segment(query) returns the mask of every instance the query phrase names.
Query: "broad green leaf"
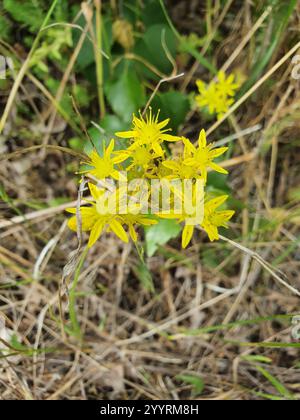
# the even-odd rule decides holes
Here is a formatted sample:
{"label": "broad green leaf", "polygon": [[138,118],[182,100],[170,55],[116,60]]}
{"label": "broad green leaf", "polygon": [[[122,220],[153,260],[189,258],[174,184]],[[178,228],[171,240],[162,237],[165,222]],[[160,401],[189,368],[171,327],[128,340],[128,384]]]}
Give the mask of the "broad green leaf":
{"label": "broad green leaf", "polygon": [[146,233],[146,243],[147,253],[149,257],[152,257],[160,246],[164,245],[171,239],[176,238],[179,234],[181,230],[181,226],[174,220],[161,219],[158,224],[145,229]]}
{"label": "broad green leaf", "polygon": [[[95,62],[95,53],[93,44],[90,37],[86,37],[77,59],[76,64],[77,69],[81,71],[84,70]],[[103,52],[107,55],[110,56],[111,47],[113,43],[112,32],[112,26],[111,19],[108,17],[103,18],[102,33],[102,39],[103,43],[102,48]],[[73,28],[73,37],[74,45],[76,46],[82,34],[81,30],[77,28]],[[84,30],[86,23],[85,17],[81,16],[76,23],[78,25]],[[107,65],[108,60],[103,55],[103,65]],[[95,18],[93,24],[95,32]],[[93,72],[97,71],[94,67]]]}
{"label": "broad green leaf", "polygon": [[145,91],[143,86],[137,76],[133,71],[125,71],[119,79],[111,83],[108,83],[105,90],[107,99],[113,110],[120,118],[122,121],[127,122],[131,121],[133,113],[135,113],[142,108],[145,103]]}
{"label": "broad green leaf", "polygon": [[147,0],[147,2],[145,2],[145,6],[143,10],[141,18],[146,27],[148,27],[155,24],[160,24],[165,23],[165,16],[159,3],[157,0]]}
{"label": "broad green leaf", "polygon": [[103,128],[107,134],[114,135],[116,132],[121,131],[128,130],[130,127],[130,125],[121,120],[118,116],[109,114],[104,117],[100,123],[101,128]]}
{"label": "broad green leaf", "polygon": [[[175,58],[176,52],[176,46],[177,42],[174,35],[167,25],[161,24],[156,24],[147,29],[141,40],[137,44],[135,49],[135,53],[146,60],[149,63],[157,69],[165,74],[169,74],[171,72],[173,67],[172,64],[168,58],[166,52],[164,48],[164,44],[166,44],[167,49],[171,56]],[[152,73],[146,72],[150,75]]]}
{"label": "broad green leaf", "polygon": [[[11,27],[10,23],[6,17],[0,14],[0,38],[7,41],[9,40],[9,38],[11,31]],[[1,14],[1,9],[0,12]]]}
{"label": "broad green leaf", "polygon": [[101,157],[103,154],[103,148],[107,146],[109,143],[109,139],[103,131],[103,133],[96,127],[91,127],[88,131],[89,136],[92,141],[92,142],[87,139],[85,144],[84,147],[84,151],[87,155],[88,154],[94,149],[93,144]]}
{"label": "broad green leaf", "polygon": [[154,99],[152,105],[153,108],[161,111],[161,119],[169,118],[171,119],[170,124],[172,128],[176,131],[180,125],[184,123],[186,117],[190,109],[190,104],[187,96],[182,93],[171,90],[171,91],[157,95]]}

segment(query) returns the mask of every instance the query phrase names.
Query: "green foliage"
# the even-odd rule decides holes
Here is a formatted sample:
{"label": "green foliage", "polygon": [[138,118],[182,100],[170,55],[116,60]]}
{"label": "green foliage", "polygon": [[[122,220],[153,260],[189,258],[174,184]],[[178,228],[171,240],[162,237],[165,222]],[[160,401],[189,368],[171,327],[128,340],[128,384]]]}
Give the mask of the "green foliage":
{"label": "green foliage", "polygon": [[[269,63],[273,55],[276,48],[278,47],[285,30],[288,24],[290,18],[297,4],[297,0],[291,0],[283,2],[280,0],[270,0],[270,4],[273,8],[273,12],[270,16],[270,27],[266,26],[261,34],[261,48],[257,48],[257,53],[254,57],[254,64],[251,70],[249,78],[242,88],[237,97],[238,98],[242,96],[259,78]],[[269,36],[269,28],[272,28],[271,36]],[[265,42],[270,38],[269,43]]]}
{"label": "green foliage", "polygon": [[[39,30],[43,22],[43,20],[50,6],[49,1],[45,0],[3,0],[3,4],[0,8],[0,15],[3,9],[6,13],[7,12],[10,18],[14,21],[20,24],[30,32],[34,34]],[[54,11],[52,20],[58,22],[68,21],[69,12],[69,8],[68,3],[64,0],[59,0]],[[0,22],[0,31],[3,31],[2,23],[2,19]],[[6,25],[9,25],[8,21],[6,19]]]}
{"label": "green foliage", "polygon": [[192,397],[196,397],[202,394],[205,386],[204,382],[200,377],[193,375],[189,375],[185,374],[187,375],[178,375],[176,378],[186,384],[192,385]]}
{"label": "green foliage", "polygon": [[278,392],[279,396],[266,394],[262,395],[264,398],[272,400],[294,400],[294,397],[280,381],[266,369],[262,366],[254,362],[269,363],[270,363],[270,359],[267,359],[267,361],[263,360],[264,359],[260,356],[255,357],[254,355],[251,360],[248,356],[248,362],[252,362],[256,370],[266,379],[270,382],[270,383],[275,389]]}
{"label": "green foliage", "polygon": [[102,120],[100,125],[105,131],[107,135],[109,135],[113,136],[115,132],[122,131],[130,127],[129,126],[128,124],[123,122],[118,116],[110,114],[107,114]]}
{"label": "green foliage", "polygon": [[177,130],[180,125],[184,123],[186,117],[190,109],[190,105],[187,96],[179,92],[171,90],[165,93],[159,94],[155,97],[153,103],[153,108],[161,110],[161,115],[162,119],[169,118],[171,119],[170,123],[171,123],[173,130]]}
{"label": "green foliage", "polygon": [[[125,51],[113,31],[113,23],[117,20],[110,7],[102,8],[102,46],[103,86],[106,104],[106,116],[99,121],[98,104],[94,107],[96,115],[82,115],[88,127],[92,119],[103,129],[103,137],[106,141],[117,131],[129,129],[132,114],[143,110],[153,89],[147,90],[153,81],[157,83],[160,78],[171,74],[180,43],[177,34],[170,25],[158,0],[151,0],[142,5],[130,0],[123,4],[118,18],[126,20],[132,25],[134,44],[132,48],[132,57],[124,56]],[[69,28],[59,25],[46,29],[43,33],[31,60],[31,70],[47,87],[55,98],[61,78],[48,77],[53,67],[63,73],[86,25],[86,19],[82,15],[75,22],[79,27]],[[74,83],[75,88],[67,84],[59,106],[62,114],[73,128],[80,126],[78,118],[74,111],[71,96],[73,97],[81,113],[93,102],[97,103],[99,89],[97,85],[95,51],[95,46],[89,33],[85,40],[76,61],[74,68],[77,77],[84,79],[85,83]],[[0,33],[3,39],[9,40],[13,28],[21,25],[24,43],[29,50],[49,8],[49,3],[45,0],[4,0],[2,10],[0,6]],[[164,84],[153,102],[153,107],[160,109],[162,118],[171,118],[174,130],[178,129],[183,123],[191,107],[188,96],[171,89],[169,84]],[[65,1],[59,0],[54,10],[50,23],[59,23],[68,22],[78,14],[80,8],[78,4],[72,5]],[[90,143],[80,145],[80,135],[76,128],[76,136],[69,144],[77,150],[90,150]],[[96,21],[94,17],[93,26],[96,34]],[[102,139],[97,138],[96,146],[101,143]]]}
{"label": "green foliage", "polygon": [[137,112],[145,103],[145,92],[144,88],[141,84],[136,74],[132,71],[125,71],[118,80],[108,83],[105,90],[107,99],[112,108],[116,115],[120,118],[125,122],[129,122],[132,118],[132,114]]}
{"label": "green foliage", "polygon": [[141,262],[139,264],[134,266],[133,270],[136,276],[139,280],[144,289],[152,293],[155,291],[152,277],[151,273],[146,265],[143,261],[139,261]]}
{"label": "green foliage", "polygon": [[0,8],[0,38],[6,41],[8,41],[10,36],[11,30],[10,23],[8,19],[2,13]]}
{"label": "green foliage", "polygon": [[43,21],[44,14],[43,10],[41,6],[41,2],[33,0],[4,0],[3,3],[4,10],[8,12],[13,19],[17,22],[25,26],[32,32],[38,31]]}
{"label": "green foliage", "polygon": [[146,243],[147,253],[149,257],[153,256],[160,246],[165,245],[169,240],[178,236],[181,230],[181,226],[177,222],[173,220],[166,220],[162,219],[157,224],[146,229]]}
{"label": "green foliage", "polygon": [[45,32],[44,38],[41,44],[34,53],[30,63],[31,67],[37,70],[47,73],[49,72],[49,68],[46,61],[51,60],[56,61],[62,65],[64,61],[62,54],[63,50],[72,46],[71,28],[61,27],[48,28]]}
{"label": "green foliage", "polygon": [[163,24],[158,24],[152,26],[147,29],[137,46],[135,52],[157,68],[160,71],[168,75],[172,70],[172,64],[166,55],[169,54],[174,58],[176,51],[176,39],[174,35],[167,25]]}

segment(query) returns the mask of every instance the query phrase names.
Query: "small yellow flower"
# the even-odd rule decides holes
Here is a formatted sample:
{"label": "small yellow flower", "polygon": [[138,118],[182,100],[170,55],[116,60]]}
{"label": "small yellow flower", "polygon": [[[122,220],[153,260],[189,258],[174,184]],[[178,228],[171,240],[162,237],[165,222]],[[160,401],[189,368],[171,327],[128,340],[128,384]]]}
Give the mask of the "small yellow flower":
{"label": "small yellow flower", "polygon": [[240,87],[240,84],[234,82],[235,78],[234,74],[229,75],[227,79],[224,71],[219,71],[218,74],[218,80],[217,89],[225,96],[235,96],[236,92]]}
{"label": "small yellow flower", "polygon": [[80,173],[88,173],[98,179],[105,179],[111,177],[116,180],[122,179],[122,175],[116,170],[115,165],[118,163],[120,163],[126,159],[124,156],[122,160],[122,158],[112,157],[112,154],[115,153],[114,150],[115,143],[113,138],[107,148],[103,147],[103,156],[100,156],[94,149],[89,156],[90,160],[85,163],[93,167],[93,169],[85,170]]}
{"label": "small yellow flower", "polygon": [[182,179],[180,180],[188,179],[192,179],[201,178],[201,174],[199,169],[195,166],[189,165],[186,164],[184,159],[183,158],[179,158],[179,159],[171,161],[172,160],[162,162],[162,165],[166,168],[168,168],[171,172],[171,174],[166,176],[167,179]]}
{"label": "small yellow flower", "polygon": [[187,157],[184,161],[185,165],[193,167],[201,171],[202,178],[206,184],[207,181],[207,169],[210,168],[220,173],[227,174],[229,172],[214,162],[213,160],[218,157],[225,153],[228,149],[228,147],[224,147],[213,149],[213,144],[207,145],[207,142],[205,130],[201,130],[199,137],[197,149],[188,139],[184,139],[185,147],[185,152],[186,156],[190,155],[192,157]]}
{"label": "small yellow flower", "polygon": [[144,145],[150,147],[150,150],[152,150],[159,156],[164,156],[164,151],[161,145],[164,141],[173,142],[181,140],[181,137],[173,136],[167,133],[172,130],[164,128],[169,124],[169,118],[159,123],[159,111],[156,116],[154,116],[151,108],[145,119],[141,114],[139,119],[133,115],[133,127],[131,131],[119,132],[115,133],[115,135],[121,138],[128,139],[133,139],[133,144],[127,149],[130,151],[134,150]]}
{"label": "small yellow flower", "polygon": [[[115,233],[123,242],[128,242],[128,237],[122,225],[123,220],[121,218],[118,214],[114,214],[99,212],[99,203],[103,204],[105,197],[105,191],[98,188],[94,184],[89,184],[89,187],[93,200],[90,207],[80,207],[81,222],[83,231],[90,231],[90,235],[88,245],[90,249],[100,237],[104,231],[110,232],[111,231]],[[68,225],[71,230],[76,231],[77,229],[77,225],[76,208],[69,208],[65,211],[75,215],[69,219]]]}
{"label": "small yellow flower", "polygon": [[220,240],[219,239],[218,227],[223,227],[227,228],[227,222],[234,216],[235,212],[231,210],[217,211],[217,208],[224,204],[228,197],[229,196],[224,195],[209,201],[205,203],[204,218],[202,226],[207,233],[209,237],[210,241]]}
{"label": "small yellow flower", "polygon": [[191,190],[191,196],[189,196],[189,200],[191,197],[191,202],[188,203],[184,201],[188,198],[183,194],[182,189],[173,188],[174,195],[180,199],[182,203],[182,211],[180,215],[173,209],[170,214],[158,213],[157,216],[164,219],[174,219],[178,221],[178,223],[184,223],[185,225],[183,229],[182,236],[182,248],[185,249],[189,244],[193,236],[196,226],[201,224],[203,220],[203,211],[204,195],[203,190],[199,190],[199,185],[194,184]]}
{"label": "small yellow flower", "polygon": [[[135,226],[150,226],[158,223],[146,215],[140,214],[135,214],[138,205],[131,204],[123,214],[123,207],[127,202],[127,196],[122,189],[118,189],[108,195],[103,189],[100,189],[93,184],[89,183],[89,187],[93,200],[88,202],[91,205],[88,207],[84,206],[80,207],[81,225],[82,231],[90,233],[88,245],[90,249],[104,232],[114,232],[116,236],[126,243],[128,242],[128,236],[123,226],[128,226],[130,236],[133,241],[137,242],[137,235],[135,231]],[[71,230],[77,231],[77,223],[76,208],[69,208],[65,211],[75,215],[68,220],[68,225]]]}
{"label": "small yellow flower", "polygon": [[152,150],[150,146],[141,145],[133,149],[129,149],[120,151],[116,153],[117,159],[123,161],[129,159],[131,162],[127,168],[127,172],[131,172],[131,174],[134,174],[137,178],[150,175],[155,171],[156,167],[154,160],[160,157]]}
{"label": "small yellow flower", "polygon": [[224,71],[220,71],[217,76],[217,80],[207,84],[201,80],[197,80],[196,83],[199,93],[195,98],[197,103],[200,108],[207,107],[210,114],[216,114],[219,119],[228,111],[230,107],[234,102],[233,98],[241,85],[235,81],[235,77],[232,73],[227,79]]}
{"label": "small yellow flower", "polygon": [[217,90],[216,87],[215,83],[212,83],[207,86],[206,85],[203,81],[199,80],[196,83],[198,88],[199,94],[195,98],[198,105],[201,108],[207,107],[210,114],[214,114],[217,113],[221,106],[222,99]]}

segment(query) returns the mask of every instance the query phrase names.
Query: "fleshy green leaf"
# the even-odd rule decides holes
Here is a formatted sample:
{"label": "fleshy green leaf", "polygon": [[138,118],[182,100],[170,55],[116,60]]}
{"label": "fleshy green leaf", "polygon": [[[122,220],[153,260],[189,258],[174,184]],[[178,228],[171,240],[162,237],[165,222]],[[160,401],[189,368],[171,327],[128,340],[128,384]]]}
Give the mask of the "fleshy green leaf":
{"label": "fleshy green leaf", "polygon": [[161,219],[157,224],[146,229],[146,243],[147,253],[149,257],[153,256],[159,247],[167,243],[170,239],[175,238],[178,236],[181,230],[181,226],[174,220]]}
{"label": "fleshy green leaf", "polygon": [[[165,74],[169,74],[172,70],[172,64],[168,58],[166,52],[164,48],[164,44],[166,44],[167,50],[174,58],[176,54],[176,47],[177,41],[174,35],[170,29],[166,24],[156,24],[147,29],[142,39],[137,44],[135,49],[135,53],[144,59],[157,69]],[[150,75],[152,73],[146,72]]]}
{"label": "fleshy green leaf", "polygon": [[120,117],[122,121],[127,122],[131,121],[132,117],[132,114],[137,112],[145,103],[145,90],[137,76],[133,71],[125,71],[118,80],[115,81],[106,85],[106,94],[108,101],[112,108],[115,113]]}
{"label": "fleshy green leaf", "polygon": [[154,109],[161,109],[161,119],[169,118],[171,119],[170,124],[172,126],[173,130],[177,130],[179,126],[183,123],[190,109],[190,104],[187,96],[179,92],[173,91],[169,91],[169,92],[158,95],[154,98],[152,105]]}

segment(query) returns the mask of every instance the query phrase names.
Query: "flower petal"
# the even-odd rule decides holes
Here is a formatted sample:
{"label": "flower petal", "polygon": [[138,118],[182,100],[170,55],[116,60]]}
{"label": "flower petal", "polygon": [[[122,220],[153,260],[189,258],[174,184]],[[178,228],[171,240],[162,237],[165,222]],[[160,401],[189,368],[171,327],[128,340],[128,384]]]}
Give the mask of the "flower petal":
{"label": "flower petal", "polygon": [[76,208],[66,208],[65,211],[72,214],[76,214]]}
{"label": "flower petal", "polygon": [[228,171],[222,167],[213,162],[210,162],[209,165],[211,168],[212,169],[216,171],[217,172],[224,174],[228,174]]}
{"label": "flower petal", "polygon": [[189,244],[193,236],[194,231],[195,227],[194,225],[186,225],[183,230],[182,237],[182,248],[185,249]]}
{"label": "flower petal", "polygon": [[172,161],[166,161],[162,162],[162,165],[167,168],[173,170],[178,171],[180,169],[180,165],[176,162]]}
{"label": "flower petal", "polygon": [[214,222],[219,226],[227,227],[227,222],[232,218],[235,213],[235,211],[231,210],[226,210],[228,211],[224,211],[216,212],[216,214],[214,216]]}
{"label": "flower petal", "polygon": [[76,232],[77,230],[77,220],[76,216],[71,217],[68,221],[68,226],[71,230]]}
{"label": "flower petal", "polygon": [[129,224],[129,232],[130,236],[133,241],[133,242],[137,242],[138,238],[137,234],[134,228],[133,224]]}
{"label": "flower petal", "polygon": [[135,131],[125,131],[123,132],[117,132],[116,131],[115,136],[126,139],[129,139],[137,137],[137,132]]}
{"label": "flower petal", "polygon": [[115,219],[113,219],[109,224],[109,225],[111,229],[123,242],[128,243],[128,237],[123,227],[120,222]]}
{"label": "flower petal", "polygon": [[204,129],[203,128],[200,132],[198,141],[200,149],[201,148],[205,148],[207,146],[206,133]]}
{"label": "flower petal", "polygon": [[159,143],[153,143],[152,147],[155,153],[159,156],[163,156],[164,154],[164,152],[162,148]]}
{"label": "flower petal", "polygon": [[91,248],[99,238],[101,235],[104,227],[103,222],[104,221],[100,220],[96,222],[91,231],[90,237],[89,238],[88,247]]}
{"label": "flower petal", "polygon": [[210,158],[214,159],[215,158],[220,156],[225,153],[228,149],[228,147],[223,147],[221,148],[217,148],[210,151],[209,154]]}
{"label": "flower petal", "polygon": [[110,157],[113,151],[115,146],[115,142],[114,139],[112,139],[109,144],[109,145],[106,150],[105,153],[105,157],[108,159],[110,159]]}
{"label": "flower petal", "polygon": [[182,138],[177,136],[173,136],[168,134],[162,134],[161,137],[161,139],[169,142],[174,142],[181,141]]}
{"label": "flower petal", "polygon": [[100,190],[98,187],[91,183],[88,183],[88,186],[91,194],[95,201],[100,197],[103,195],[103,190]]}
{"label": "flower petal", "polygon": [[194,158],[188,158],[183,161],[184,165],[189,166],[193,166],[197,165],[197,160]]}
{"label": "flower petal", "polygon": [[219,235],[217,227],[211,224],[204,224],[203,227],[206,232],[208,235],[211,242],[216,241],[214,240],[219,240]]}
{"label": "flower petal", "polygon": [[157,125],[160,130],[167,126],[169,123],[170,119],[168,119],[170,118],[166,119],[163,121],[157,124]]}
{"label": "flower petal", "polygon": [[212,211],[216,209],[221,206],[221,205],[225,203],[229,196],[228,195],[224,195],[219,197],[218,197],[209,201],[206,204],[205,202],[205,207]]}

